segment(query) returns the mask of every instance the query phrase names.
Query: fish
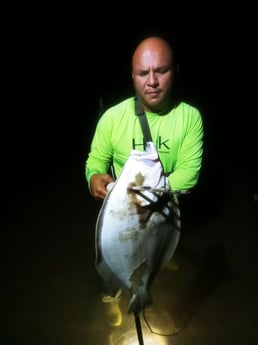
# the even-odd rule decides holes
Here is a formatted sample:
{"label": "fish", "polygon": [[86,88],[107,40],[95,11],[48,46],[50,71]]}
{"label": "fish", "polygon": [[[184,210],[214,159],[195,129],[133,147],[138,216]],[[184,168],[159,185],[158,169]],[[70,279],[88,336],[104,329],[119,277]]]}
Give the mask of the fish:
{"label": "fish", "polygon": [[145,151],[132,150],[120,174],[113,184],[104,200],[98,213],[95,230],[96,268],[106,283],[113,289],[122,289],[127,291],[130,296],[127,313],[139,313],[153,303],[151,291],[151,286],[161,267],[167,263],[173,256],[179,241],[181,224],[180,219],[180,209],[177,194],[172,191],[165,174],[156,148],[152,142],[146,142]]}

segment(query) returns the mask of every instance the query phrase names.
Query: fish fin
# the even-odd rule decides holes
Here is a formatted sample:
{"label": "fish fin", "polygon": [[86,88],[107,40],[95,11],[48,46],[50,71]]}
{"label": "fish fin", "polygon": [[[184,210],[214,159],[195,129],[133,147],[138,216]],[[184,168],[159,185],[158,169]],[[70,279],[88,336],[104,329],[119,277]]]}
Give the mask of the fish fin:
{"label": "fish fin", "polygon": [[137,294],[133,294],[129,302],[128,313],[138,313],[148,306],[150,306],[152,303],[152,297],[149,291],[147,290],[142,290],[141,292]]}

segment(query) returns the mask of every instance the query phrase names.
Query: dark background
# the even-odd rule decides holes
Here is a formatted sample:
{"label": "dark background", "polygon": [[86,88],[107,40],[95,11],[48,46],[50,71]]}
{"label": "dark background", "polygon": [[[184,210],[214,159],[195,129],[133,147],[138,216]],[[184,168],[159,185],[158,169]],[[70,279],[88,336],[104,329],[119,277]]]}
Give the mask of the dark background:
{"label": "dark background", "polygon": [[201,194],[200,200],[206,198],[214,200],[231,180],[245,180],[251,194],[257,190],[257,99],[256,95],[257,65],[257,11],[251,7],[227,7],[206,9],[202,12],[176,12],[170,16],[160,16],[147,20],[141,20],[140,16],[87,16],[82,9],[61,4],[56,5],[27,7],[19,4],[13,9],[4,8],[1,12],[2,37],[1,42],[2,51],[1,86],[1,157],[2,185],[5,213],[7,217],[11,216],[17,195],[27,196],[25,191],[40,184],[56,183],[75,170],[74,183],[79,181],[84,184],[84,162],[89,150],[89,145],[100,108],[100,98],[105,108],[133,93],[130,76],[131,54],[136,44],[145,34],[154,33],[165,35],[175,46],[180,64],[180,75],[178,88],[184,99],[199,107],[203,114],[205,129],[205,148],[202,174],[198,188]]}
{"label": "dark background", "polygon": [[[94,227],[99,205],[89,195],[84,175],[84,165],[100,109],[100,98],[104,109],[133,93],[130,74],[131,53],[136,44],[145,34],[154,33],[165,35],[176,46],[180,67],[178,90],[184,99],[197,106],[202,111],[205,130],[204,161],[199,183],[195,190],[182,201],[183,228],[182,235],[182,248],[189,242],[189,251],[197,251],[189,257],[204,256],[205,270],[212,273],[212,279],[198,279],[197,289],[190,287],[190,292],[199,292],[200,284],[206,292],[207,283],[216,288],[213,267],[219,275],[230,269],[226,275],[233,288],[219,294],[217,306],[207,310],[208,319],[204,313],[204,326],[211,344],[217,341],[214,332],[219,329],[226,344],[229,338],[235,344],[239,334],[244,335],[238,345],[254,344],[246,339],[246,332],[257,342],[257,273],[257,205],[253,201],[253,195],[258,192],[257,141],[257,7],[225,7],[196,10],[189,9],[173,10],[153,8],[152,15],[138,13],[133,5],[128,16],[93,15],[82,6],[59,3],[27,5],[21,2],[12,8],[2,6],[0,13],[1,37],[1,112],[0,117],[1,193],[2,209],[1,224],[1,327],[0,344],[69,344],[66,331],[73,330],[76,338],[81,325],[82,333],[86,324],[92,327],[93,340],[98,332],[94,327],[102,327],[102,320],[96,308],[99,288],[95,270]],[[225,324],[221,325],[220,302],[228,307]],[[75,345],[75,337],[71,336],[70,343]],[[185,281],[190,277],[188,269]],[[89,315],[91,304],[94,311]],[[172,14],[163,16],[164,11]]]}

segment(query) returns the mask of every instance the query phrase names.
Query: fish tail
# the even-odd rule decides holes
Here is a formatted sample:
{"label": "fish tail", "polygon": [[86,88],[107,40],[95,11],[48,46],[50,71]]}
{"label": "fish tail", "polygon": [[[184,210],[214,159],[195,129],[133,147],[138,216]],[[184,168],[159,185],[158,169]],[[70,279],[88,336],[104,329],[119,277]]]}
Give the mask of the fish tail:
{"label": "fish tail", "polygon": [[149,291],[147,290],[142,290],[137,294],[133,294],[129,302],[128,311],[128,313],[138,313],[148,306],[150,306],[152,303],[152,297]]}

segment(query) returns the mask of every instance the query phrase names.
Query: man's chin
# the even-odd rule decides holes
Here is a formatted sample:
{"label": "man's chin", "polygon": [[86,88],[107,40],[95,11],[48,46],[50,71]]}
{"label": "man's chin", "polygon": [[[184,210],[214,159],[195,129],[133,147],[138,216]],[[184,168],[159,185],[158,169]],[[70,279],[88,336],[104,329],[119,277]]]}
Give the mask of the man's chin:
{"label": "man's chin", "polygon": [[154,99],[150,101],[147,104],[147,105],[151,112],[158,112],[163,109],[162,104],[160,101],[161,100],[154,100]]}

